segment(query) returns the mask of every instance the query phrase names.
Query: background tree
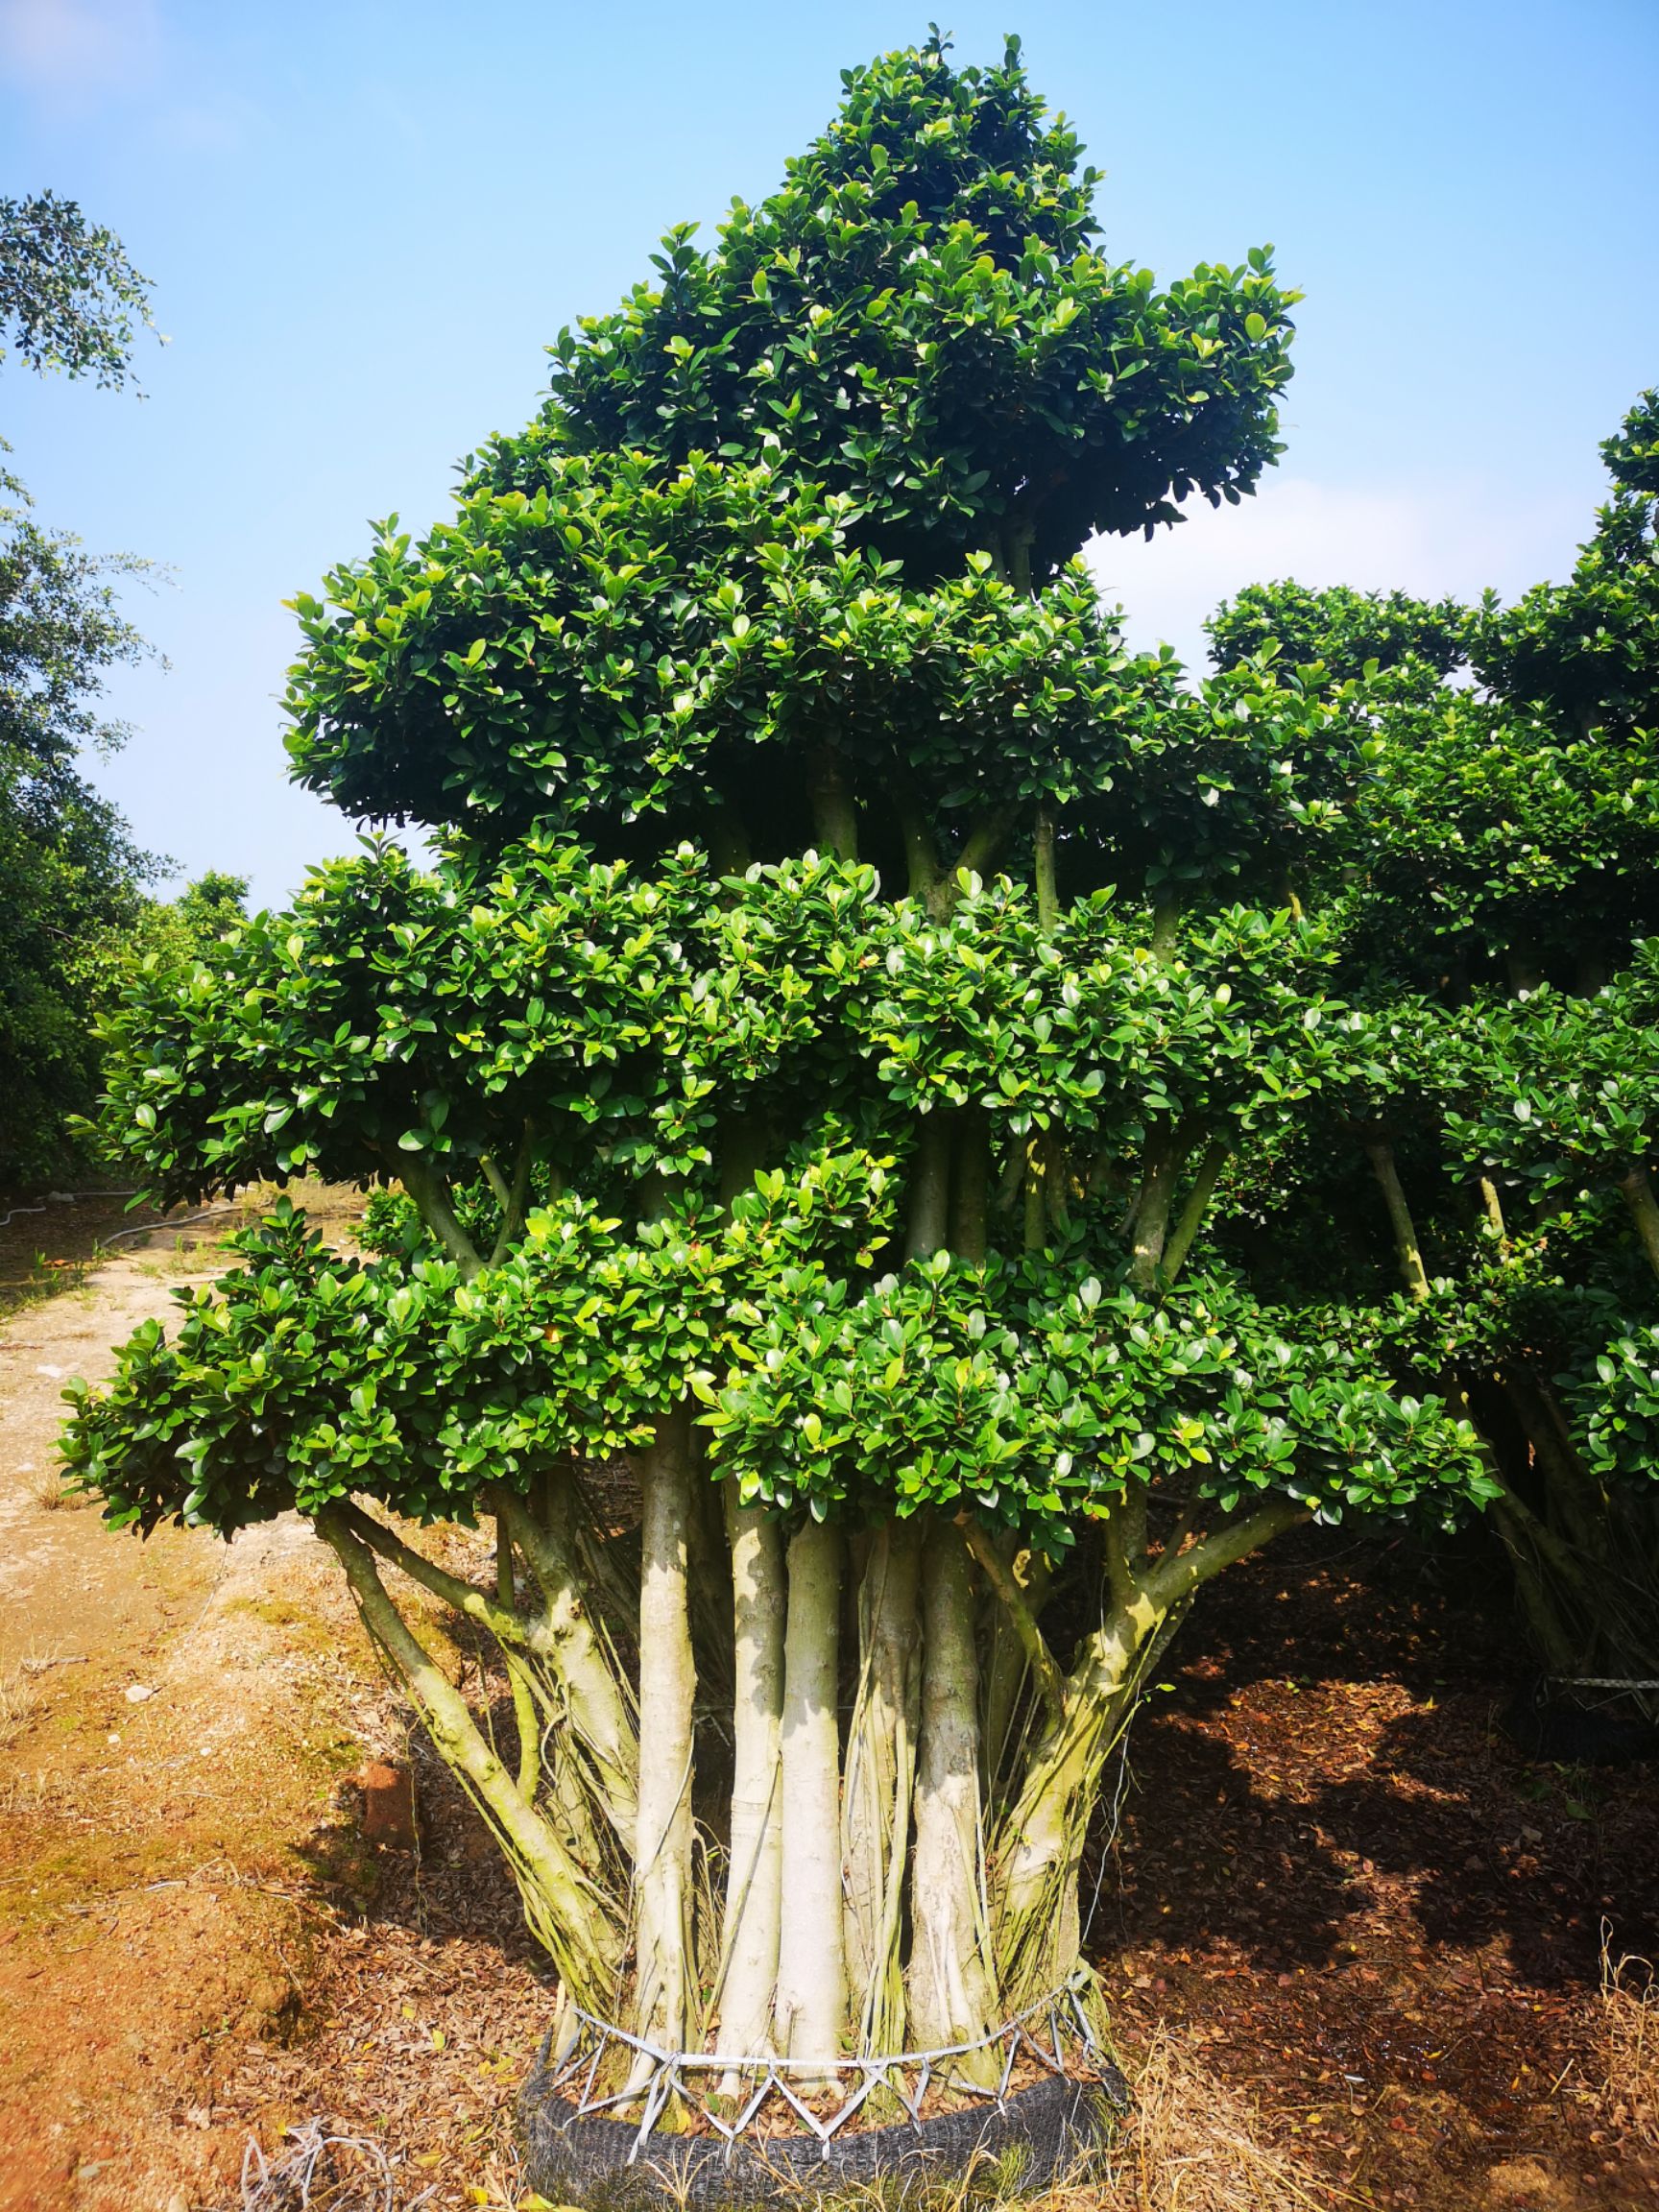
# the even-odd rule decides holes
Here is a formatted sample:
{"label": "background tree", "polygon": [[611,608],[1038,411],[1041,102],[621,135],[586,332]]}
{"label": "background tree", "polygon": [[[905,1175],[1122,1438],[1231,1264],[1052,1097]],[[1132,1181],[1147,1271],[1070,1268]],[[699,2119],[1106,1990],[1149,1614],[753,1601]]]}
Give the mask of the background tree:
{"label": "background tree", "polygon": [[[82,769],[86,755],[113,752],[129,733],[99,711],[99,696],[110,669],[139,661],[149,649],[120,609],[120,581],[148,573],[149,565],[131,556],[91,556],[73,536],[41,528],[17,479],[0,470],[0,871],[7,888],[0,922],[0,1183],[32,1182],[63,1171],[75,1156],[68,1121],[95,1102],[100,1060],[89,1016],[111,999],[110,971],[159,927],[159,909],[143,889],[165,865],[135,848],[120,812],[100,796]],[[88,225],[78,204],[47,192],[26,200],[0,199],[0,361],[10,352],[35,372],[93,376],[102,387],[128,381],[135,329],[151,325],[147,287],[109,230]]]}
{"label": "background tree", "polygon": [[36,373],[59,371],[72,377],[91,374],[100,386],[119,388],[132,376],[132,349],[138,327],[155,329],[149,306],[149,281],[132,266],[119,239],[105,227],[89,225],[78,204],[48,191],[21,200],[0,196],[0,361],[9,349]]}
{"label": "background tree", "polygon": [[119,611],[113,578],[142,568],[143,563],[90,557],[71,537],[39,529],[13,480],[6,478],[12,502],[0,507],[0,860],[7,888],[0,920],[0,1181],[31,1180],[59,1171],[70,1151],[65,1118],[91,1107],[97,1093],[98,1054],[84,994],[84,964],[95,947],[108,945],[138,920],[144,883],[158,864],[134,847],[120,813],[95,790],[79,767],[85,750],[110,750],[127,733],[97,716],[94,703],[108,668],[141,658],[144,642]]}
{"label": "background tree", "polygon": [[1360,698],[1375,727],[1331,853],[1334,897],[1349,916],[1341,987],[1391,1026],[1398,1046],[1363,1092],[1338,1101],[1327,1142],[1303,1154],[1304,1202],[1347,1224],[1321,1262],[1335,1293],[1350,1297],[1398,1268],[1402,1296],[1388,1334],[1475,1414],[1499,1497],[1494,1507],[1537,1652],[1556,1674],[1648,1678],[1659,1656],[1659,1546],[1649,1455],[1659,1218],[1649,1181],[1655,1147],[1659,797],[1654,772],[1659,626],[1655,397],[1646,394],[1602,450],[1616,487],[1568,582],[1474,611],[1285,584],[1245,591],[1210,625],[1218,666],[1265,653],[1325,699]]}
{"label": "background tree", "polygon": [[[83,1395],[66,1450],[117,1526],[237,1527],[297,1505],[338,1554],[365,1622],[506,1852],[569,1999],[670,2049],[789,2055],[809,2085],[840,2051],[963,2045],[950,2072],[983,2087],[998,2022],[1085,1976],[1077,1866],[1104,1760],[1146,1672],[1205,1580],[1298,1522],[1367,1512],[1445,1517],[1494,1493],[1473,1430],[1443,1391],[1411,1386],[1323,1278],[1267,1293],[1210,1233],[1218,1190],[1299,1190],[1291,1165],[1328,1100],[1382,1079],[1386,1027],[1334,991],[1347,920],[1308,899],[1363,780],[1375,725],[1359,693],[1280,676],[1262,655],[1191,688],[1167,656],[1132,656],[1075,557],[1092,528],[1157,529],[1189,495],[1238,498],[1273,454],[1291,308],[1263,250],[1169,287],[1099,254],[1076,142],[1029,91],[1018,60],[958,71],[936,43],[848,73],[839,115],[759,209],[735,208],[712,250],[671,232],[654,284],[564,340],[547,407],[468,465],[454,518],[417,541],[395,527],[299,608],[307,644],[290,691],[296,773],[352,811],[433,826],[445,842],[430,870],[383,843],[316,873],[289,913],[255,917],[185,976],[140,977],[113,1031],[107,1128],[121,1156],[169,1197],[307,1170],[381,1186],[368,1262],[331,1255],[286,1206],[245,1243],[246,1264],[137,1334],[109,1388]],[[495,1654],[470,1702],[436,1664],[410,1588],[454,1605]]]}

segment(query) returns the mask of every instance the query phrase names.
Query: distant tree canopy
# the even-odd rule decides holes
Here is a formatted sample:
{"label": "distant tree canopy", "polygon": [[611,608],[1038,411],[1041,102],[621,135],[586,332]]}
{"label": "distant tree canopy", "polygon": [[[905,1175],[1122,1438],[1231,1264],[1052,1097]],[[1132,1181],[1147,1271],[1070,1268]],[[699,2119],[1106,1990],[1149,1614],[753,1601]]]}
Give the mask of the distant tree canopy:
{"label": "distant tree canopy", "polygon": [[[136,849],[120,812],[99,795],[83,771],[86,755],[116,750],[129,733],[100,710],[100,694],[110,670],[142,659],[148,648],[119,606],[119,582],[147,571],[140,559],[90,555],[74,537],[40,527],[22,484],[0,469],[0,1185],[60,1173],[74,1152],[68,1122],[95,1103],[100,1065],[94,1017],[112,998],[118,967],[156,927],[161,909],[143,890],[161,864]],[[10,355],[36,372],[92,376],[107,387],[127,381],[135,328],[148,324],[147,288],[109,231],[88,226],[78,205],[48,192],[27,200],[0,199],[0,362]]]}
{"label": "distant tree canopy", "polygon": [[0,902],[0,1181],[27,1179],[53,1172],[66,1152],[65,1117],[90,1108],[97,1090],[98,1052],[85,999],[84,967],[90,950],[135,923],[155,862],[135,849],[118,811],[96,793],[78,766],[84,750],[118,744],[126,733],[98,717],[95,698],[108,669],[141,657],[143,641],[119,612],[112,578],[139,565],[90,557],[71,538],[40,529],[12,483],[10,502],[0,506],[0,868],[7,891]]}
{"label": "distant tree canopy", "polygon": [[1481,679],[1498,693],[1575,722],[1582,729],[1604,726],[1651,733],[1659,725],[1659,563],[1655,555],[1655,511],[1659,501],[1659,392],[1647,392],[1600,450],[1615,486],[1566,586],[1536,586],[1510,610],[1487,607],[1474,658]]}

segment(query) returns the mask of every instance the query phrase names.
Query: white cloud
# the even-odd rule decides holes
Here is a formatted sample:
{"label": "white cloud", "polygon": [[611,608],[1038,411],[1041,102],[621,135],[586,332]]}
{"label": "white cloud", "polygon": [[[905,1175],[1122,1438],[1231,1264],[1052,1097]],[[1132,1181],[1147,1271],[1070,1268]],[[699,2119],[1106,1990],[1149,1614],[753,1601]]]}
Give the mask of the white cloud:
{"label": "white cloud", "polygon": [[1344,583],[1362,589],[1401,589],[1430,599],[1450,594],[1473,601],[1489,585],[1508,598],[1541,578],[1565,574],[1577,542],[1594,525],[1590,512],[1569,512],[1565,502],[1524,507],[1478,484],[1416,488],[1334,486],[1304,478],[1269,475],[1259,493],[1235,508],[1190,503],[1187,521],[1148,541],[1115,538],[1094,541],[1087,555],[1107,603],[1122,601],[1128,637],[1138,648],[1167,640],[1190,664],[1204,661],[1203,621],[1217,603],[1248,583],[1291,577],[1311,587]]}
{"label": "white cloud", "polygon": [[154,74],[160,46],[160,21],[155,0],[0,0],[0,72],[31,91],[76,105],[116,86],[129,86]]}

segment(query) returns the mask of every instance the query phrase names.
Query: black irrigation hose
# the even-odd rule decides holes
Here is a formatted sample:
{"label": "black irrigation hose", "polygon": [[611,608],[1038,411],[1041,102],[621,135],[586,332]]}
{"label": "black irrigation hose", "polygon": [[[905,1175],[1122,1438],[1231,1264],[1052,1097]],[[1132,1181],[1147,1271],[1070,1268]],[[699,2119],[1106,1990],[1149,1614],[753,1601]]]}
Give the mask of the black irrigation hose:
{"label": "black irrigation hose", "polygon": [[165,1218],[158,1221],[143,1223],[112,1233],[109,1237],[96,1240],[94,1250],[105,1250],[124,1238],[181,1228],[221,1214],[240,1211],[239,1202],[231,1201],[206,1208],[179,1219]]}

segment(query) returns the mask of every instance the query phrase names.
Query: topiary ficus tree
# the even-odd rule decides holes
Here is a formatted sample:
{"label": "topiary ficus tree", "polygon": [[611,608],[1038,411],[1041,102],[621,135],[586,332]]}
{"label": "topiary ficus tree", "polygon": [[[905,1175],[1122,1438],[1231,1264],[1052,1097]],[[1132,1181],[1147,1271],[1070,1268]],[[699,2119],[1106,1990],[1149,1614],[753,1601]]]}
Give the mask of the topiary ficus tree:
{"label": "topiary ficus tree", "polygon": [[[418,540],[392,525],[299,611],[307,641],[290,691],[295,774],[350,812],[433,830],[434,865],[373,840],[177,976],[137,989],[117,1028],[107,1128],[167,1198],[306,1172],[380,1187],[369,1260],[330,1253],[286,1206],[244,1241],[244,1264],[133,1338],[111,1385],[82,1397],[67,1450],[116,1525],[238,1527],[296,1507],[337,1552],[367,1627],[507,1854],[569,1999],[661,2049],[784,2055],[809,2087],[844,2053],[952,2047],[958,2082],[995,2080],[994,2029],[1079,1974],[1078,1864],[1105,1758],[1150,1665],[1206,1580],[1296,1523],[1358,1511],[1447,1513],[1488,1490],[1468,1425],[1439,1395],[1401,1388],[1357,1315],[1257,1295],[1246,1269],[1204,1256],[1217,1184],[1282,1158],[1314,1099],[1365,1078],[1378,1027],[1333,994],[1338,926],[1304,902],[1365,718],[1254,660],[1194,689],[1167,657],[1132,656],[1076,558],[1091,531],[1155,530],[1193,495],[1237,501],[1272,458],[1292,305],[1262,252],[1169,287],[1100,253],[1076,142],[1029,91],[1019,61],[958,70],[937,44],[849,73],[838,117],[758,208],[735,205],[711,250],[671,232],[651,283],[562,341],[547,406],[467,464],[454,517]],[[464,1615],[492,1655],[468,1695],[438,1666],[414,1594]]]}

